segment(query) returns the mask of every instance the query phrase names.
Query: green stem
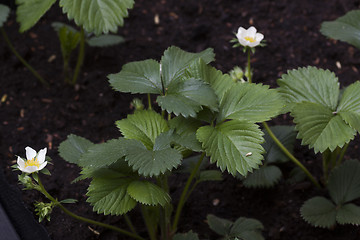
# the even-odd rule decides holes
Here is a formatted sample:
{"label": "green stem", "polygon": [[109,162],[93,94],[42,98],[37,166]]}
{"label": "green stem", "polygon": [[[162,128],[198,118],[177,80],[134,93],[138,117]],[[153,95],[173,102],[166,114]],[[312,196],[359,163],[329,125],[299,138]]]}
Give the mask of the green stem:
{"label": "green stem", "polygon": [[49,86],[48,82],[43,79],[38,73],[35,69],[34,70],[28,62],[27,64],[27,61],[20,56],[20,55],[15,49],[8,37],[4,29],[1,26],[1,32],[4,39],[10,49],[13,53],[32,73],[43,85],[47,87]]}
{"label": "green stem", "polygon": [[148,101],[148,109],[151,110],[152,108],[151,100],[151,96],[149,92],[147,95]]}
{"label": "green stem", "polygon": [[197,173],[205,156],[205,152],[203,152],[200,157],[196,165],[192,171],[187,181],[183,191],[180,198],[176,211],[172,227],[172,231],[173,233],[176,232],[177,228],[182,209],[188,196],[188,192],[191,185],[192,181]]}
{"label": "green stem", "polygon": [[248,79],[248,83],[252,83],[251,69],[250,62],[251,48],[249,47],[247,47],[247,55],[248,53],[247,58],[247,67]]}
{"label": "green stem", "polygon": [[263,122],[263,125],[269,135],[277,145],[287,157],[291,160],[307,175],[310,180],[316,187],[321,188],[320,184],[318,182],[313,176],[302,163],[293,156],[287,149],[279,140],[271,130],[269,126],[268,126],[266,122]]}
{"label": "green stem", "polygon": [[324,179],[325,184],[327,181],[328,175],[328,171],[330,159],[331,157],[331,153],[329,149],[327,149],[324,153],[323,151],[322,158],[323,171]]}
{"label": "green stem", "polygon": [[73,213],[66,208],[58,201],[54,198],[47,192],[39,178],[38,177],[37,181],[39,185],[40,189],[41,192],[50,200],[57,206],[64,211],[67,215],[80,221],[86,222],[90,224],[96,225],[110,229],[138,240],[145,240],[145,239],[136,234],[127,231],[117,227],[107,224],[93,220],[83,217],[77,215]]}
{"label": "green stem", "polygon": [[132,232],[137,235],[138,235],[136,230],[133,224],[132,223],[132,222],[129,217],[125,214],[124,213],[124,217],[125,221],[130,229],[131,231]]}
{"label": "green stem", "polygon": [[348,148],[349,144],[350,143],[346,143],[342,149],[341,150],[338,160],[336,164],[338,166],[342,163],[344,156]]}
{"label": "green stem", "polygon": [[147,206],[141,205],[141,210],[146,227],[151,240],[157,240],[156,235],[155,226],[154,228],[154,223],[151,218],[148,212],[148,208],[147,210],[146,207]]}
{"label": "green stem", "polygon": [[80,36],[80,40],[79,51],[76,65],[73,77],[71,84],[74,85],[78,82],[77,81],[80,71],[82,65],[84,60],[85,52],[85,35],[83,27],[81,27]]}

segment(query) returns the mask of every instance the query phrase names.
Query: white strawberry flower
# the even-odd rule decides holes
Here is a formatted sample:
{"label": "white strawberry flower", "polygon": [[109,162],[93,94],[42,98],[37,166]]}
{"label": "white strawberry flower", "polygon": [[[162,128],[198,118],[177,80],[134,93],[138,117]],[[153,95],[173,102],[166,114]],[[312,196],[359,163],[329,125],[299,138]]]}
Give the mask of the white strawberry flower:
{"label": "white strawberry flower", "polygon": [[257,31],[255,27],[251,26],[250,28],[246,29],[240,26],[236,35],[237,38],[239,42],[242,46],[247,47],[247,46],[252,48],[258,46],[263,39],[264,37],[264,35],[260,33],[257,33]]}
{"label": "white strawberry flower", "polygon": [[17,161],[18,169],[26,173],[31,173],[36,172],[41,170],[47,165],[47,161],[45,161],[46,154],[47,150],[47,148],[41,149],[38,153],[33,149],[28,146],[25,148],[26,152],[26,160],[25,160],[18,156]]}

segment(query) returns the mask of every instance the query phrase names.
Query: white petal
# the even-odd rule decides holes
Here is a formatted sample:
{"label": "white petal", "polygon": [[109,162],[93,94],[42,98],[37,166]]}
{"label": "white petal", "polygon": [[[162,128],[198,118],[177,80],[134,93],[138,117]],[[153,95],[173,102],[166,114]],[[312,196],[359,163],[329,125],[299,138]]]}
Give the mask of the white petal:
{"label": "white petal", "polygon": [[251,43],[250,41],[248,44],[249,47],[254,47],[260,44],[260,42],[258,41],[254,42]]}
{"label": "white petal", "polygon": [[256,33],[255,37],[256,41],[262,42],[261,41],[263,40],[264,36],[264,35],[260,33]]}
{"label": "white petal", "polygon": [[244,27],[239,27],[238,30],[237,35],[241,36],[242,34],[242,33],[246,32],[246,29],[242,28]]}
{"label": "white petal", "polygon": [[248,28],[247,32],[247,36],[250,37],[255,38],[255,35],[257,31],[255,27],[251,26],[252,27]]}
{"label": "white petal", "polygon": [[242,38],[240,38],[238,39],[240,44],[243,46],[248,46],[249,42]]}
{"label": "white petal", "polygon": [[45,160],[47,149],[48,148],[43,148],[45,149],[41,149],[38,153],[37,158],[39,164],[42,164]]}
{"label": "white petal", "polygon": [[22,171],[28,173],[32,173],[38,171],[38,167],[36,166],[29,166],[27,167]]}
{"label": "white petal", "polygon": [[35,150],[28,146],[25,148],[26,152],[26,156],[27,160],[30,160],[36,157],[36,153],[37,154]]}
{"label": "white petal", "polygon": [[43,169],[47,164],[47,161],[46,161],[41,164],[40,165],[38,169],[39,171]]}
{"label": "white petal", "polygon": [[18,166],[19,170],[23,171],[25,167],[25,162],[22,158],[18,156],[17,161]]}

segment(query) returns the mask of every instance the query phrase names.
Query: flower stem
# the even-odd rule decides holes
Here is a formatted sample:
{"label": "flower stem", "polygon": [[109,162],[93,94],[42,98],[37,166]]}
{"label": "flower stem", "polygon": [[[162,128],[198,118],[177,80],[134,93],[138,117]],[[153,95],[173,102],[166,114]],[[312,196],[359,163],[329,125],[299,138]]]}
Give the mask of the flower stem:
{"label": "flower stem", "polygon": [[80,71],[82,65],[84,60],[85,52],[85,35],[83,27],[81,27],[80,36],[80,40],[79,51],[76,65],[73,77],[71,84],[74,85],[78,82],[77,81]]}
{"label": "flower stem", "polygon": [[142,205],[141,206],[141,210],[146,227],[150,238],[150,240],[157,240],[156,234],[156,230],[153,222],[146,206]]}
{"label": "flower stem", "polygon": [[251,52],[251,48],[249,47],[247,47],[247,71],[248,83],[252,83],[251,68],[250,58]]}
{"label": "flower stem", "polygon": [[271,130],[269,126],[268,126],[266,122],[264,122],[262,123],[269,135],[273,140],[286,156],[298,166],[307,176],[310,180],[316,187],[321,188],[320,184],[318,182],[314,177],[301,162],[294,157],[288,150],[279,140]]}
{"label": "flower stem", "polygon": [[147,95],[148,101],[148,109],[151,110],[152,108],[151,100],[151,96],[149,92]]}
{"label": "flower stem", "polygon": [[342,149],[341,150],[338,160],[336,164],[336,166],[339,166],[342,162],[345,154],[348,148],[349,144],[350,143],[346,143]]}
{"label": "flower stem", "polygon": [[71,217],[81,221],[96,225],[110,229],[118,232],[138,240],[145,240],[145,239],[136,234],[133,233],[114,226],[100,222],[83,217],[77,215],[73,213],[66,208],[58,201],[54,198],[47,192],[39,178],[38,179],[37,183],[38,182],[40,189],[41,192],[50,200],[64,212]]}
{"label": "flower stem", "polygon": [[44,86],[49,87],[49,86],[48,82],[41,77],[36,70],[32,68],[30,64],[24,59],[20,56],[20,55],[15,49],[8,37],[4,29],[1,26],[1,32],[4,39],[10,49],[13,53],[32,73]]}
{"label": "flower stem", "polygon": [[188,196],[188,193],[191,183],[198,171],[205,156],[205,152],[203,152],[200,157],[196,165],[192,171],[187,181],[183,191],[180,198],[176,211],[172,227],[172,232],[176,232],[177,228],[182,209]]}

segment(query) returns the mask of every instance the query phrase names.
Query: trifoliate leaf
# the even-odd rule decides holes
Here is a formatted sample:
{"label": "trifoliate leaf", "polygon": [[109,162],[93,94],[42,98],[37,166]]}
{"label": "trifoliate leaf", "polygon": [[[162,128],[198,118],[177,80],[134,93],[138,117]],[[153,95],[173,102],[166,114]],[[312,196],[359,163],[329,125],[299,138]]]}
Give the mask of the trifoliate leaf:
{"label": "trifoliate leaf", "polygon": [[128,162],[130,166],[140,174],[146,177],[151,176],[157,176],[164,173],[168,170],[170,171],[178,166],[181,162],[182,157],[181,153],[176,150],[172,148],[163,146],[161,149],[156,146],[153,150],[148,150],[142,143],[136,140],[128,140],[127,145],[126,161]]}
{"label": "trifoliate leaf", "polygon": [[211,230],[222,236],[224,236],[228,235],[233,224],[233,222],[226,219],[220,218],[215,216],[211,214],[210,214],[208,215],[207,216],[207,222]]}
{"label": "trifoliate leaf", "polygon": [[339,83],[337,78],[334,73],[333,73],[328,70],[318,69],[314,67],[308,67],[306,68],[299,68],[295,70],[291,70],[286,73],[288,74],[283,74],[281,78],[277,81],[279,86],[280,86],[279,90],[285,99],[288,105],[287,108],[288,112],[292,108],[295,103],[306,102],[318,103],[320,105],[328,107],[330,110],[335,111],[338,102],[339,92]]}
{"label": "trifoliate leaf", "polygon": [[216,112],[218,106],[217,102],[217,98],[215,94],[213,89],[207,84],[201,80],[191,79],[182,80],[178,79],[173,81],[168,87],[168,90],[166,91],[166,95],[157,97],[157,102],[161,108],[169,113],[173,113],[177,116],[181,114],[185,117],[192,116],[190,117],[195,117],[197,112],[202,111],[202,106],[206,106]]}
{"label": "trifoliate leaf", "polygon": [[36,0],[16,0],[17,8],[16,12],[17,18],[17,20],[20,24],[20,32],[23,32],[29,29],[36,24],[39,20],[50,8],[56,1],[57,0],[40,0],[42,1]]}
{"label": "trifoliate leaf", "polygon": [[271,165],[270,166],[267,165],[263,166],[251,173],[244,179],[243,183],[245,187],[252,188],[259,188],[263,187],[267,188],[272,187],[280,180],[282,176],[282,172],[281,171],[277,166]]}
{"label": "trifoliate leaf", "polygon": [[329,228],[330,228],[336,224],[336,207],[332,202],[327,199],[323,197],[315,197],[306,201],[303,205],[300,210],[302,216],[305,221],[316,227]]}
{"label": "trifoliate leaf", "polygon": [[0,27],[3,27],[4,23],[6,22],[10,12],[10,8],[7,6],[3,4],[0,4]]}
{"label": "trifoliate leaf", "polygon": [[345,224],[360,225],[360,207],[350,203],[351,204],[346,204],[339,207],[337,212],[336,221],[340,224]]}
{"label": "trifoliate leaf", "polygon": [[205,170],[200,172],[198,182],[213,181],[222,181],[222,173],[220,171],[216,170]]}
{"label": "trifoliate leaf", "polygon": [[181,145],[178,147],[174,147],[178,150],[182,152],[186,151],[186,149],[189,149],[196,152],[200,152],[202,149],[200,142],[196,139],[196,131],[202,124],[202,122],[196,119],[192,118],[185,118],[181,116],[176,116],[178,117],[173,118],[168,122],[171,129],[174,129],[176,134],[174,139],[173,139],[175,143]]}
{"label": "trifoliate leaf", "polygon": [[127,189],[130,184],[133,180],[129,178],[117,177],[119,178],[112,177],[108,177],[104,174],[103,176],[94,178],[89,186],[87,194],[90,197],[86,200],[93,206],[93,210],[98,213],[102,213],[105,215],[111,214],[112,215],[118,215],[125,214],[136,206],[136,201],[127,193]]}
{"label": "trifoliate leaf", "polygon": [[178,233],[174,235],[173,240],[199,240],[198,235],[195,233],[191,231],[190,231],[186,233]]}
{"label": "trifoliate leaf", "polygon": [[342,96],[337,109],[338,114],[342,117],[343,120],[353,128],[360,132],[360,93],[359,95],[360,89],[360,82],[358,81],[357,81],[346,88]]}
{"label": "trifoliate leaf", "polygon": [[215,55],[212,49],[209,48],[201,52],[197,53],[191,53],[184,51],[177,47],[171,46],[165,51],[161,59],[161,69],[163,80],[163,84],[164,88],[168,88],[171,82],[176,79],[183,75],[186,68],[195,60],[199,59],[199,58],[203,59],[206,64],[214,60]]}
{"label": "trifoliate leaf", "polygon": [[130,139],[135,139],[141,142],[145,145],[147,149],[152,149],[155,143],[155,139],[163,132],[168,131],[168,126],[166,120],[161,117],[161,115],[151,110],[138,110],[134,114],[128,115],[126,119],[123,119],[116,122],[117,127],[118,127],[125,138]]}
{"label": "trifoliate leaf", "polygon": [[359,26],[360,18],[360,10],[354,10],[346,13],[344,16],[340,17],[334,21],[327,21],[322,23],[320,31],[324,35],[330,38],[343,41],[353,45],[360,50],[360,42],[359,38],[360,32],[360,24]]}
{"label": "trifoliate leaf", "polygon": [[200,79],[210,84],[210,85],[214,90],[220,102],[226,91],[233,87],[235,83],[228,74],[224,74],[220,71],[213,67],[207,64],[204,60],[200,59],[198,60],[193,62],[187,70],[186,68],[186,75],[190,78]]}
{"label": "trifoliate leaf", "polygon": [[207,154],[210,158],[211,163],[216,163],[222,172],[226,170],[234,176],[237,172],[245,176],[250,171],[258,167],[263,157],[261,154],[265,151],[260,144],[263,142],[262,133],[257,124],[236,120],[233,120],[224,122],[214,127],[210,126],[204,126],[198,129],[197,134],[197,138],[201,143]]}
{"label": "trifoliate leaf", "polygon": [[94,145],[88,148],[86,152],[81,156],[80,160],[79,165],[83,167],[95,168],[95,169],[110,165],[120,159],[124,157],[126,153],[126,142],[127,140],[123,138],[116,139],[110,140],[104,143]]}
{"label": "trifoliate leaf", "polygon": [[107,34],[104,35],[96,36],[90,38],[86,41],[89,46],[94,47],[107,47],[117,45],[125,42],[125,40],[122,36]]}
{"label": "trifoliate leaf", "polygon": [[229,234],[231,237],[235,237],[239,238],[243,240],[264,240],[263,236],[261,235],[261,231],[264,229],[263,224],[259,221],[255,219],[241,217],[236,220],[232,226]]}
{"label": "trifoliate leaf", "polygon": [[337,147],[341,147],[354,138],[356,131],[346,124],[339,115],[334,114],[330,109],[317,103],[303,102],[295,105],[291,113],[294,118],[294,122],[296,123],[296,128],[299,132],[297,138],[302,139],[302,145],[309,145],[310,148],[314,148],[315,153],[320,151],[321,153],[328,149],[332,151]]}
{"label": "trifoliate leaf", "polygon": [[170,197],[168,193],[158,186],[150,182],[146,181],[134,181],[129,184],[129,185],[127,189],[127,193],[135,200],[140,203],[147,205],[152,205],[154,206],[159,205],[163,206],[168,203],[170,202]]}
{"label": "trifoliate leaf", "polygon": [[258,84],[237,83],[237,84],[227,91],[221,101],[220,106],[219,114],[217,120],[220,122],[226,119],[230,119],[245,120],[253,122],[260,122],[268,120],[272,117],[276,116],[279,113],[283,106],[283,102],[280,95],[277,91],[273,89],[269,89],[269,86]]}
{"label": "trifoliate leaf", "polygon": [[329,191],[330,195],[333,200],[337,205],[341,205],[345,203],[353,200],[360,197],[360,162],[357,160],[347,160],[340,166],[334,169],[330,175],[329,178],[327,187]]}
{"label": "trifoliate leaf", "polygon": [[90,147],[94,145],[92,142],[82,137],[80,137],[72,134],[68,136],[66,140],[61,143],[58,150],[59,151],[59,155],[66,161],[72,163],[79,164],[80,162],[79,161],[81,157]]}
{"label": "trifoliate leaf", "polygon": [[[265,141],[263,145],[262,145],[264,148],[266,153],[264,157],[266,162],[269,163],[282,163],[288,161],[289,159],[278,146],[270,136],[267,131],[264,130],[265,135],[264,136]],[[270,128],[273,133],[278,139],[289,151],[291,154],[293,151],[294,145],[296,137],[296,133],[294,129],[294,126],[278,125],[279,126],[274,126],[270,127]]]}
{"label": "trifoliate leaf", "polygon": [[106,35],[109,31],[116,33],[118,29],[118,26],[123,26],[125,17],[128,17],[128,9],[133,8],[134,0],[99,0],[95,1],[91,0],[60,0],[60,5],[62,8],[64,13],[66,13],[69,19],[73,19],[77,25],[82,26],[88,32],[94,32],[97,36],[104,32]]}
{"label": "trifoliate leaf", "polygon": [[109,80],[111,86],[116,90],[122,92],[141,93],[163,94],[163,89],[160,76],[160,66],[158,62],[154,60],[150,59],[145,61],[132,62],[124,65],[121,71],[115,74],[111,74],[107,76]]}

